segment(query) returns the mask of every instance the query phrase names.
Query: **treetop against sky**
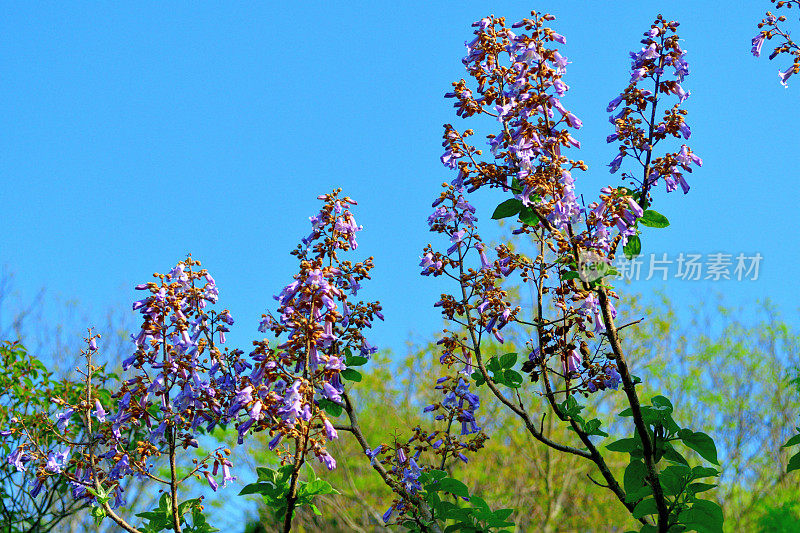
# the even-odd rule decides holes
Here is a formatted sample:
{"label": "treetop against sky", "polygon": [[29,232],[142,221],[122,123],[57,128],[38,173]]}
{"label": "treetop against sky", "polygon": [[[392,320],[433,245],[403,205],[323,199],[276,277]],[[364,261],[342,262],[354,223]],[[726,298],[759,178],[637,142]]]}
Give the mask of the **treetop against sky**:
{"label": "treetop against sky", "polygon": [[[471,22],[491,12],[517,20],[533,9],[557,15],[556,30],[569,37],[562,49],[569,62],[567,106],[584,124],[573,136],[581,143],[580,158],[589,165],[578,187],[587,200],[611,180],[608,164],[615,156],[606,106],[628,82],[628,51],[657,13],[681,22],[681,44],[691,65],[690,97],[684,105],[691,115],[692,148],[704,158],[704,168],[690,177],[692,194],[665,196],[658,209],[672,221],[671,231],[650,235],[642,251],[643,270],[650,272],[650,261],[671,260],[672,271],[640,275],[632,290],[648,292],[656,286],[681,299],[713,289],[738,300],[771,296],[788,313],[797,307],[784,289],[800,258],[791,229],[797,200],[796,87],[777,84],[777,63],[749,56],[750,41],[766,7],[753,2],[727,4],[723,12],[710,2],[623,2],[610,9],[604,3],[542,2],[534,4],[467,2],[454,6],[412,2],[399,5],[379,2],[360,7],[311,4],[244,9],[227,6],[141,7],[13,6],[1,23],[4,39],[0,49],[4,155],[0,161],[5,228],[0,237],[0,261],[17,274],[17,289],[31,297],[41,286],[88,304],[99,324],[105,308],[131,299],[130,281],[174,263],[190,251],[214,270],[231,310],[241,317],[259,317],[294,267],[289,252],[307,229],[316,196],[338,187],[359,202],[358,220],[364,227],[359,252],[376,257],[369,297],[381,300],[388,321],[377,325],[372,338],[377,346],[400,349],[411,329],[424,335],[436,328],[436,309],[417,305],[443,292],[438,281],[420,280],[417,267],[422,247],[431,240],[426,223],[430,204],[448,173],[439,164],[441,126],[456,119],[442,97],[466,72],[455,58],[464,56]],[[499,237],[488,222],[494,206],[486,195],[474,199],[483,238],[490,241]],[[705,267],[699,281],[679,275],[679,255],[698,255]],[[736,280],[737,257],[761,257],[757,279]],[[705,279],[715,253],[724,256],[732,281]],[[242,342],[248,334],[232,331],[231,339]]]}

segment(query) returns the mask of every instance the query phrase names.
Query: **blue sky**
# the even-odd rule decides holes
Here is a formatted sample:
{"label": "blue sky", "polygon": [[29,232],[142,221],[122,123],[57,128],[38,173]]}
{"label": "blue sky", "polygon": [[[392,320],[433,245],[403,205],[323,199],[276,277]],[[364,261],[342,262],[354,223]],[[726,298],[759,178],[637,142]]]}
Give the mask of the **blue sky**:
{"label": "blue sky", "polygon": [[[679,21],[692,72],[683,86],[693,93],[685,105],[694,136],[689,143],[706,164],[690,176],[690,194],[657,192],[658,210],[670,218],[672,226],[643,234],[645,253],[759,253],[764,257],[758,282],[640,282],[630,288],[648,294],[659,288],[688,305],[710,289],[741,305],[769,295],[792,320],[796,317],[798,242],[795,229],[800,161],[796,126],[800,121],[800,78],[786,90],[778,84],[777,69],[787,63],[749,56],[750,41],[769,2],[728,2],[722,11],[710,2],[376,2],[267,2],[256,7],[225,3],[7,4],[0,25],[0,201],[3,206],[0,263],[16,273],[16,287],[24,300],[42,287],[65,298],[77,298],[99,324],[107,307],[125,305],[137,297],[132,288],[156,271],[163,272],[190,251],[212,272],[237,323],[229,339],[246,347],[257,335],[258,320],[297,268],[289,252],[308,231],[308,217],[318,210],[316,196],[338,186],[359,202],[355,215],[362,226],[359,253],[375,256],[374,278],[362,295],[383,302],[386,319],[370,337],[374,344],[402,351],[410,331],[424,337],[438,329],[438,315],[432,305],[447,286],[419,275],[419,250],[436,236],[427,232],[426,219],[440,183],[452,177],[440,164],[442,123],[468,128],[442,96],[464,73],[460,60],[474,20],[493,12],[515,22],[534,8],[556,14],[555,28],[568,38],[563,52],[571,61],[565,80],[572,88],[563,103],[583,120],[581,155],[590,167],[577,186],[589,202],[602,185],[619,182],[606,168],[616,149],[604,142],[611,129],[604,106],[628,84],[628,57],[657,13]],[[489,215],[501,198],[495,193],[476,197],[482,235],[497,235]]]}

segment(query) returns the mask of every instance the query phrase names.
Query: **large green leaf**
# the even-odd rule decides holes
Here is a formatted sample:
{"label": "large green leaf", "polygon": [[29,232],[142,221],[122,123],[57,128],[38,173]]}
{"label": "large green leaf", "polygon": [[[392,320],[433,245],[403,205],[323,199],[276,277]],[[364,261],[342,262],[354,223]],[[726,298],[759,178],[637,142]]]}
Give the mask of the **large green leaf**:
{"label": "large green leaf", "polygon": [[513,216],[519,213],[523,206],[522,202],[516,198],[512,198],[503,202],[496,207],[491,218],[497,220]]}
{"label": "large green leaf", "polygon": [[800,470],[800,451],[798,453],[791,457],[788,463],[787,468],[787,473],[797,470]]}
{"label": "large green leaf", "polygon": [[716,447],[712,438],[703,432],[693,432],[689,430],[681,430],[677,435],[686,446],[694,450],[705,459],[715,465],[719,465]]}
{"label": "large green leaf", "polygon": [[638,235],[632,235],[628,240],[626,244],[623,248],[624,255],[629,259],[632,259],[637,256],[641,253],[641,242]]}
{"label": "large green leaf", "polygon": [[647,227],[662,228],[669,226],[669,222],[667,218],[663,215],[653,210],[644,210],[643,216],[638,219],[639,223]]}

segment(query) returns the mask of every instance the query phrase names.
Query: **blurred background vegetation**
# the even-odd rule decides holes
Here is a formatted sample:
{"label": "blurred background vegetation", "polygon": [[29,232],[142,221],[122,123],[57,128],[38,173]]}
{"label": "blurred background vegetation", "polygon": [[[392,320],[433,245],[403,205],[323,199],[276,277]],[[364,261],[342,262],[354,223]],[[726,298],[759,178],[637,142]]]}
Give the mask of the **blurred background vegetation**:
{"label": "blurred background vegetation", "polygon": [[[725,510],[727,531],[784,532],[799,530],[798,473],[785,475],[788,450],[781,448],[800,421],[800,392],[792,382],[800,366],[800,334],[767,300],[733,307],[720,295],[707,295],[689,309],[663,295],[645,301],[637,296],[619,302],[620,324],[644,318],[621,332],[635,374],[642,378],[644,398],[661,393],[673,400],[677,422],[708,433],[715,439],[723,469],[718,488],[711,492]],[[569,532],[622,532],[636,525],[610,491],[590,481],[601,478],[593,464],[580,458],[557,453],[534,441],[482,386],[478,391],[482,402],[476,418],[490,436],[485,448],[472,455],[468,464],[451,465],[451,473],[495,508],[513,508],[518,531]],[[433,427],[433,418],[422,414],[422,408],[433,401],[432,382],[441,375],[434,335],[426,344],[409,344],[404,355],[381,352],[364,369],[364,381],[351,389],[369,445],[405,439],[411,426]],[[330,473],[312,464],[318,475],[329,481],[341,494],[323,497],[318,503],[322,516],[301,509],[295,531],[362,532],[398,530],[384,525],[381,516],[391,503],[392,495],[372,469],[354,439],[342,431],[339,440],[330,445],[339,467]],[[0,283],[0,340],[20,340],[28,349],[28,357],[40,361],[55,373],[45,375],[48,385],[64,380],[77,363],[81,344],[80,305],[60,303],[65,309],[61,322],[43,321],[43,307],[54,304],[43,295],[27,302],[12,299],[13,279],[6,271]],[[211,522],[223,531],[270,532],[279,528],[254,496],[237,497],[240,487],[252,479],[255,466],[275,465],[274,455],[266,449],[267,435],[260,435],[247,446],[234,448],[237,484],[216,493],[204,492]],[[49,508],[30,500],[26,511],[59,518],[50,531],[114,531],[109,522],[96,527],[85,510],[56,501]],[[119,371],[119,363],[128,353],[127,332],[134,328],[129,313],[114,311],[98,329],[103,334],[108,372]],[[599,442],[609,443],[630,432],[615,419],[624,402],[622,392],[607,391],[593,395],[587,403],[612,436]],[[17,497],[26,480],[4,461],[0,462],[4,504]],[[554,440],[578,446],[578,439],[550,414],[542,418],[546,434]],[[517,351],[525,358],[525,331],[517,331],[502,345],[486,345],[487,355]],[[0,399],[0,428],[7,426],[8,409],[19,403],[10,384],[3,381]],[[536,385],[530,385],[525,399],[531,412],[548,413]],[[627,456],[605,451],[609,463],[621,477]],[[143,490],[134,493],[140,513],[158,496]],[[27,409],[48,409],[46,397],[25,405]],[[40,526],[25,531],[46,531],[52,520],[42,520]],[[221,438],[235,442],[235,436],[222,434]]]}

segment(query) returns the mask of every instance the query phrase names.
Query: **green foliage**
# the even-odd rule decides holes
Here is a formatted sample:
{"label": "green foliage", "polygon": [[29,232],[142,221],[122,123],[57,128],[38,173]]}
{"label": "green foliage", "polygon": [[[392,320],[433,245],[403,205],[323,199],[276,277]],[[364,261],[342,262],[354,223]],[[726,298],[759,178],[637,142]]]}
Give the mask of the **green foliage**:
{"label": "green foliage", "polygon": [[[798,452],[789,459],[786,472],[790,473],[796,470],[800,470],[800,452]],[[798,432],[790,438],[781,448],[785,448],[800,445],[800,426],[794,429]],[[800,396],[800,374],[799,376],[789,381],[790,384],[795,386],[798,396]]]}
{"label": "green foliage", "polygon": [[649,227],[658,228],[663,228],[669,226],[669,222],[667,218],[663,215],[653,210],[648,209],[644,211],[643,216],[638,219],[637,222],[642,225]]}
{"label": "green foliage", "polygon": [[362,374],[354,369],[348,368],[341,371],[341,377],[347,380],[355,382],[360,382],[362,379]]}
{"label": "green foliage", "polygon": [[517,199],[513,198],[503,202],[496,207],[491,218],[497,220],[510,217],[519,214],[523,206],[522,202]]}
{"label": "green foliage", "polygon": [[[600,429],[602,423],[600,419],[596,418],[587,421],[579,414],[586,408],[579,403],[574,395],[569,395],[566,400],[559,405],[560,412],[570,419],[578,423],[582,430],[591,436],[601,436],[606,437],[610,435]],[[575,430],[571,427],[569,427],[570,432]]]}
{"label": "green foliage", "polygon": [[[654,448],[656,468],[663,459],[668,465],[658,470],[658,482],[670,513],[669,526],[681,526],[681,531],[697,531],[703,533],[721,533],[724,521],[722,508],[716,502],[699,498],[698,494],[714,488],[716,484],[700,482],[699,480],[720,475],[717,469],[700,466],[691,467],[683,455],[676,450],[674,445],[679,443],[695,451],[701,457],[712,464],[719,465],[716,447],[711,437],[704,433],[680,428],[673,418],[674,407],[667,397],[656,395],[651,400],[651,405],[641,405],[642,420],[646,423],[650,442]],[[606,446],[609,451],[627,453],[631,456],[623,479],[627,502],[635,505],[632,515],[637,519],[658,514],[652,485],[643,459],[644,451],[642,439],[635,430],[632,437],[618,440]],[[619,413],[620,417],[633,417],[633,412],[630,407]]]}
{"label": "green foliage", "polygon": [[[509,516],[513,513],[513,509],[501,509],[493,512],[486,501],[477,496],[470,496],[468,487],[464,483],[448,476],[446,472],[439,470],[432,470],[422,474],[419,480],[423,489],[418,493],[429,505],[437,522],[447,524],[443,531],[447,533],[458,531],[471,533],[488,532],[508,533],[508,529],[500,529],[514,526],[514,523],[508,520]],[[411,532],[422,532],[428,529],[422,529],[417,521],[411,520],[405,520],[400,523]],[[459,499],[468,502],[467,506],[459,504]]]}
{"label": "green foliage", "polygon": [[633,235],[629,237],[627,242],[623,248],[624,255],[628,259],[632,259],[637,256],[641,253],[641,243],[640,239],[638,235]]}
{"label": "green foliage", "polygon": [[[643,301],[637,298],[618,306],[621,324],[647,315],[648,320],[621,330],[632,371],[652,390],[669,390],[671,400],[643,395],[642,401],[654,435],[656,422],[661,421],[659,470],[667,497],[696,510],[680,515],[682,521],[713,528],[723,507],[726,531],[772,531],[757,525],[763,516],[779,516],[784,502],[796,501],[796,476],[785,476],[785,458],[779,464],[773,457],[788,457],[786,443],[795,431],[786,421],[794,421],[800,409],[797,392],[786,377],[797,363],[789,355],[800,353],[800,337],[771,310],[763,320],[705,299],[704,306],[692,311],[695,321],[683,324],[667,299],[642,309]],[[471,456],[469,464],[456,463],[448,473],[469,488],[471,506],[476,506],[476,496],[499,508],[516,509],[508,518],[519,531],[638,531],[641,527],[607,489],[586,482],[587,474],[598,480],[596,468],[579,457],[552,452],[525,434],[522,425],[481,386],[478,422],[491,436],[482,450]],[[410,349],[407,357],[392,360],[385,352],[375,357],[352,396],[360,413],[364,438],[374,447],[398,429],[433,423],[421,409],[439,398],[421,384],[435,381],[439,364],[430,355],[437,347],[432,343]],[[298,510],[295,522],[298,531],[346,532],[359,530],[389,533],[380,516],[392,503],[393,496],[372,469],[357,443],[343,434],[331,445],[339,467],[325,477],[341,494],[320,495],[315,502],[323,516],[318,516],[308,508]],[[587,432],[609,436],[609,447],[628,446],[617,453],[604,453],[609,466],[633,505],[652,499],[643,460],[630,457],[640,441],[630,432],[631,418],[614,416],[626,407],[623,393],[609,391],[594,393],[587,402],[577,395],[571,400],[560,397],[560,407]],[[509,368],[501,365],[523,351],[526,335],[507,334],[504,345],[489,343],[482,346],[489,376],[500,376],[521,363],[519,354]],[[549,416],[540,421],[545,435],[554,441],[581,447],[570,427]],[[548,409],[541,395],[526,385],[508,392],[518,394],[533,413]],[[266,532],[280,527],[269,512],[259,519]],[[718,444],[711,448],[702,433],[689,430],[677,434],[685,427],[703,428]],[[265,463],[269,455],[255,447],[256,460]]]}
{"label": "green foliage", "polygon": [[[578,531],[588,523],[595,524],[596,531],[607,531],[617,527],[630,527],[635,524],[610,492],[586,481],[586,475],[594,475],[593,465],[577,457],[550,452],[526,434],[515,417],[510,415],[483,386],[478,420],[491,436],[481,451],[470,455],[470,462],[448,465],[448,476],[459,480],[469,488],[470,500],[467,509],[478,506],[479,499],[492,503],[491,509],[514,508],[507,520],[516,524],[516,531]],[[397,429],[434,424],[430,415],[422,413],[423,407],[441,398],[434,390],[419,385],[436,381],[439,363],[429,356],[436,346],[432,343],[411,350],[409,356],[399,361],[390,361],[388,354],[377,354],[364,374],[364,381],[350,393],[358,411],[365,414],[360,421],[365,439],[373,447],[382,442]],[[337,461],[337,470],[325,473],[325,478],[342,494],[320,495],[316,503],[323,516],[316,515],[309,508],[297,510],[294,522],[297,531],[347,532],[361,530],[387,533],[398,529],[384,525],[381,515],[392,505],[393,495],[371,468],[358,444],[340,431],[340,438],[330,444]],[[547,437],[562,442],[568,442],[576,437],[554,418],[549,417],[542,422]],[[504,345],[488,344],[483,348],[487,363],[492,357],[499,363],[510,350],[502,348],[511,344],[522,346],[509,335]],[[281,526],[267,507],[261,504],[259,522],[266,532],[278,530]],[[515,389],[533,409],[544,407],[541,396],[523,388]],[[262,463],[269,461],[270,453],[254,446],[255,460]],[[610,463],[615,469],[624,467],[619,457],[612,457]],[[610,394],[600,394],[594,397],[602,402],[615,398]],[[520,360],[511,363],[512,356],[507,356],[503,362],[515,366],[520,365]],[[452,499],[439,492],[440,498],[452,504]],[[581,508],[581,513],[571,512],[572,508]],[[596,415],[605,424],[605,415]],[[427,464],[436,470],[440,465]],[[380,416],[366,416],[377,412]]]}
{"label": "green foliage", "polygon": [[[211,533],[220,531],[207,523],[200,498],[185,501],[178,504],[178,515],[182,531],[189,533]],[[173,509],[171,500],[167,493],[163,493],[159,500],[157,507],[150,511],[135,515],[148,521],[139,528],[145,533],[156,533],[173,528]],[[191,517],[191,522],[187,519]]]}
{"label": "green foliage", "polygon": [[[293,470],[293,465],[284,465],[276,470],[268,467],[260,467],[256,469],[258,476],[258,481],[247,485],[241,490],[240,495],[258,494],[262,495],[265,506],[271,510],[276,519],[285,516],[287,511],[287,499],[290,489],[290,481]],[[309,469],[309,480],[297,480],[297,495],[296,508],[307,506],[317,515],[322,515],[314,502],[315,498],[320,496],[340,493],[327,482],[317,477],[313,471]]]}
{"label": "green foliage", "polygon": [[528,206],[524,206],[521,210],[519,216],[520,221],[525,225],[534,226],[538,225],[540,220],[534,209]]}
{"label": "green foliage", "polygon": [[793,434],[800,406],[800,395],[789,378],[796,376],[797,355],[800,351],[800,335],[795,328],[783,321],[775,308],[768,302],[754,302],[739,308],[726,307],[720,296],[706,295],[702,304],[689,309],[690,320],[682,320],[667,298],[643,308],[637,300],[630,300],[630,309],[622,320],[644,316],[649,318],[624,332],[625,342],[643,363],[638,371],[652,388],[670,391],[678,411],[673,415],[680,425],[687,423],[706,428],[716,443],[721,475],[719,486],[712,494],[725,511],[727,532],[756,531],[758,519],[765,509],[778,508],[786,501],[796,501],[796,477],[786,475],[789,448],[783,447]]}
{"label": "green foliage", "polygon": [[759,518],[757,523],[758,525],[758,533],[796,533],[800,519],[800,514],[797,509],[797,503],[786,502],[779,507],[773,508],[767,508]]}
{"label": "green foliage", "polygon": [[[4,341],[0,345],[0,397],[0,429],[10,428],[12,418],[16,418],[32,431],[45,420],[54,407],[49,399],[58,396],[70,401],[76,400],[83,390],[83,385],[56,380],[41,360],[29,353],[21,343]],[[3,533],[46,531],[53,528],[60,522],[87,506],[86,502],[77,502],[71,499],[42,499],[38,502],[31,497],[27,489],[35,474],[30,468],[24,472],[17,472],[15,467],[7,462],[6,457],[20,444],[21,434],[15,433],[0,439],[0,497],[2,501],[0,508],[0,521],[6,528]],[[69,491],[65,481],[51,478],[46,481],[48,489],[63,494]],[[110,392],[102,388],[98,393],[100,398],[109,400]],[[100,375],[103,382],[111,377],[100,368]],[[45,433],[41,441],[48,444],[52,441]]]}
{"label": "green foliage", "polygon": [[[522,201],[514,198],[503,201],[497,206],[494,211],[491,218],[497,220],[511,217],[515,215],[519,215],[519,220],[524,224],[534,226],[539,223],[539,218],[536,214],[533,208],[523,205]],[[534,195],[534,202],[539,197]],[[514,190],[518,193],[522,192]]]}
{"label": "green foliage", "polygon": [[343,410],[342,406],[334,402],[324,398],[320,398],[318,401],[319,407],[326,411],[326,413],[334,417],[338,417],[342,414]]}
{"label": "green foliage", "polygon": [[[787,474],[795,470],[800,470],[800,451],[790,458],[787,467]],[[799,432],[792,437],[782,447],[789,447],[797,445],[800,445],[800,426],[795,429]]]}
{"label": "green foliage", "polygon": [[[523,382],[523,378],[521,374],[513,369],[517,361],[518,353],[506,353],[499,357],[492,356],[487,362],[486,365],[487,372],[491,373],[492,380],[498,385],[505,385],[511,388],[519,388]],[[477,388],[486,383],[484,377],[477,369],[471,376]]]}

